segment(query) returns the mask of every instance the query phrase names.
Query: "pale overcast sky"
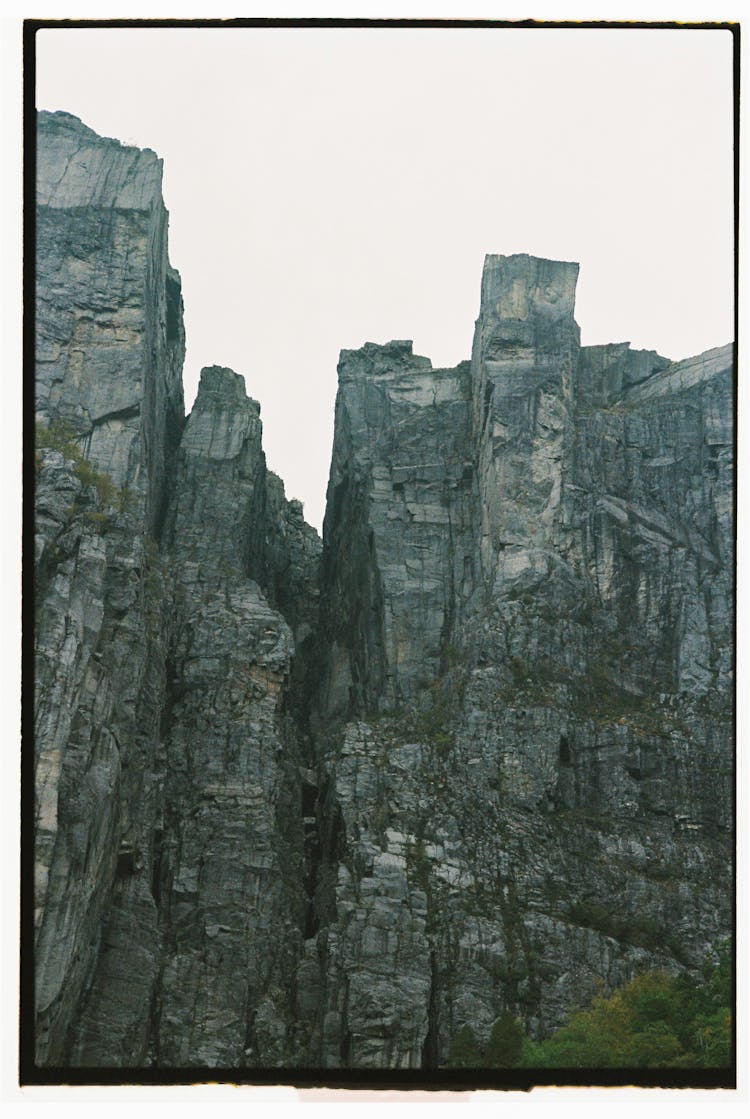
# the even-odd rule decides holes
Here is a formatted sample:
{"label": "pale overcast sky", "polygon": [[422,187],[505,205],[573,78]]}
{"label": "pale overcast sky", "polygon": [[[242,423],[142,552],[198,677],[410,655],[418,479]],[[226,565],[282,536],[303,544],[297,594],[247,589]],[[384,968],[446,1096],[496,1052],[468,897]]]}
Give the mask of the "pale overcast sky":
{"label": "pale overcast sky", "polygon": [[283,477],[288,495],[303,500],[307,519],[320,528],[329,466],[338,350],[403,337],[439,366],[469,358],[484,254],[522,252],[581,262],[576,315],[584,344],[626,340],[678,360],[733,339],[732,39],[728,32],[659,30],[193,29],[46,29],[37,35],[37,107],[72,112],[101,134],[153,149],[164,159],[164,195],[170,214],[170,259],[182,275],[187,337],[186,404],[191,405],[202,365],[223,364],[243,373],[249,394],[261,402],[268,464]]}

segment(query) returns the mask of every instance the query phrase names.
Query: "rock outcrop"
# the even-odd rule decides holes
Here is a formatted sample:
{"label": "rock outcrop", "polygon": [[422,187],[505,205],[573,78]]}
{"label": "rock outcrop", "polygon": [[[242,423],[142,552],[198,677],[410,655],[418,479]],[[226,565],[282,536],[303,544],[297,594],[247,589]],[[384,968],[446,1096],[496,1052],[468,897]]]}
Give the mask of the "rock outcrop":
{"label": "rock outcrop", "polygon": [[[323,994],[313,1063],[415,1068],[445,1063],[453,1035],[469,1024],[483,1042],[505,1007],[517,1014],[534,1033],[548,1033],[584,999],[647,968],[695,967],[730,921],[732,558],[732,352],[728,347],[679,364],[623,346],[580,348],[572,310],[577,266],[520,256],[487,258],[471,367],[435,371],[403,342],[343,354],[323,559],[321,786],[330,790],[322,815],[339,821],[329,845],[316,951],[327,961],[315,981]],[[308,943],[302,975],[310,983],[314,951]]]}
{"label": "rock outcrop", "polygon": [[38,142],[36,244],[36,410],[39,420],[64,419],[70,424],[87,459],[115,481],[145,496],[149,528],[158,535],[165,510],[166,474],[179,437],[184,410],[181,374],[184,357],[181,287],[178,273],[170,267],[167,252],[167,215],[161,195],[161,160],[151,151],[125,147],[115,140],[103,140],[68,113],[39,114]]}
{"label": "rock outcrop", "polygon": [[36,1054],[39,1064],[113,1066],[283,1063],[289,1044],[279,1022],[292,1020],[288,988],[303,913],[304,830],[298,807],[305,766],[287,692],[296,642],[302,648],[317,624],[319,539],[264,462],[259,405],[246,397],[242,378],[228,369],[205,369],[196,405],[186,423],[180,378],[184,346],[179,280],[169,264],[157,157],[99,138],[68,114],[41,114],[39,127],[38,350],[37,416],[42,434],[37,454],[36,809]]}
{"label": "rock outcrop", "polygon": [[582,347],[573,311],[578,265],[520,256],[487,258],[471,361],[439,370],[403,340],[342,352],[324,544],[265,464],[259,408],[231,369],[205,368],[192,414],[185,421],[180,378],[184,346],[179,278],[169,264],[158,158],[97,136],[68,114],[40,114],[38,150],[36,559],[36,1061],[40,1066],[413,1069],[445,1066],[453,1037],[468,1023],[481,1041],[507,1008],[543,1037],[596,992],[651,968],[696,970],[731,928],[733,585],[733,354],[730,346],[678,363],[626,345]]}
{"label": "rock outcrop", "polygon": [[[110,910],[120,867],[146,842],[158,792],[154,778],[162,693],[164,645],[159,589],[149,576],[149,546],[155,549],[166,508],[169,473],[184,415],[181,375],[184,347],[179,276],[168,266],[167,217],[161,196],[161,164],[155,155],[102,139],[68,114],[39,115],[36,266],[36,417],[39,424],[57,426],[58,432],[38,454],[36,505],[37,615],[35,671],[36,695],[36,979],[38,1060],[58,1064],[66,1051],[64,1041],[100,953],[106,913]],[[140,909],[129,911],[129,921],[139,921],[149,902],[139,898]],[[71,463],[71,448],[82,461]]]}

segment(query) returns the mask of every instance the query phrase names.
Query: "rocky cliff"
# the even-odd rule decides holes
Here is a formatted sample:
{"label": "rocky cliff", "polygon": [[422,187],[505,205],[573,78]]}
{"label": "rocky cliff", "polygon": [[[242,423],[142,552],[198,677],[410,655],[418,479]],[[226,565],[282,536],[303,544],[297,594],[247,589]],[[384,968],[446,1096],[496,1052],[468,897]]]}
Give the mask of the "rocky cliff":
{"label": "rocky cliff", "polygon": [[434,1068],[446,1064],[452,1038],[468,1023],[482,1041],[506,1008],[542,1037],[595,993],[651,968],[698,970],[732,922],[733,378],[731,346],[679,363],[622,344],[582,348],[573,310],[578,265],[519,256],[487,258],[471,360],[439,370],[402,340],[342,353],[323,545],[264,462],[260,409],[231,369],[205,368],[194,408],[185,421],[180,378],[184,346],[179,278],[169,264],[158,157],[98,137],[69,114],[39,117],[37,250],[36,719],[35,915],[36,1061],[41,1066],[269,1068]]}

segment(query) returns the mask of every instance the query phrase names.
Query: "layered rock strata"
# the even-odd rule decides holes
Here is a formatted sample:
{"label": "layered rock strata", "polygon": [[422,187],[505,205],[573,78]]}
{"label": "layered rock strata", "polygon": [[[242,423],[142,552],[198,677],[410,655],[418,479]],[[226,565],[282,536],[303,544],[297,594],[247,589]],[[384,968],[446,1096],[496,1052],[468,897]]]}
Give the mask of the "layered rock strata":
{"label": "layered rock strata", "polygon": [[733,584],[733,372],[730,346],[679,363],[621,344],[582,348],[573,313],[577,265],[523,256],[487,257],[471,361],[439,370],[402,340],[341,353],[324,547],[264,462],[259,408],[231,369],[205,368],[193,412],[184,420],[180,376],[184,344],[178,276],[169,266],[158,157],[100,138],[68,114],[41,114],[38,149],[37,415],[45,435],[36,459],[36,1060],[44,1066],[434,1068],[447,1063],[452,1039],[468,1023],[482,1042],[506,1008],[542,1037],[595,993],[650,968],[698,969],[731,924]]}

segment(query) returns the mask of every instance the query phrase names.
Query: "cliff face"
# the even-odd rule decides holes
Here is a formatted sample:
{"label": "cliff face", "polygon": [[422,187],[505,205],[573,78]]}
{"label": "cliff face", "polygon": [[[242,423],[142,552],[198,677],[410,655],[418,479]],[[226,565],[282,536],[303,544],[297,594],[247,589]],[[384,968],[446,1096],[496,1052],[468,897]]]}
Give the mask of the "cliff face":
{"label": "cliff face", "polygon": [[184,342],[178,275],[169,267],[158,158],[98,137],[67,114],[40,114],[37,265],[37,416],[47,434],[37,455],[36,890],[37,1061],[41,1065],[418,1068],[445,1064],[451,1040],[465,1023],[483,1040],[506,1007],[542,1036],[591,995],[652,967],[697,969],[731,922],[733,519],[732,355],[729,346],[677,364],[623,344],[582,348],[573,315],[577,265],[525,257],[487,257],[471,361],[438,370],[403,341],[342,352],[324,546],[264,463],[258,407],[230,369],[206,368],[192,414],[184,422],[180,378]]}
{"label": "cliff face", "polygon": [[338,833],[329,844],[319,937],[326,945],[320,1038],[313,1061],[396,1068],[445,1063],[451,1038],[467,1023],[483,1041],[505,1006],[542,1034],[563,1022],[572,1007],[643,969],[694,965],[730,921],[732,517],[731,351],[728,347],[679,364],[620,346],[581,349],[572,309],[577,266],[522,257],[487,258],[471,367],[434,371],[402,342],[342,356],[323,566],[322,785],[330,789],[324,815],[340,812]]}
{"label": "cliff face", "polygon": [[[40,115],[38,137],[36,340],[36,411],[39,424],[66,424],[66,436],[37,453],[36,532],[37,587],[36,674],[36,987],[39,1060],[62,1061],[66,1035],[101,950],[102,930],[119,884],[118,867],[146,842],[159,793],[154,779],[162,690],[164,635],[157,618],[157,588],[148,581],[149,552],[164,516],[168,471],[184,413],[180,370],[184,352],[179,276],[168,266],[167,219],[160,192],[161,166],[156,156],[101,139],[68,114]],[[152,902],[140,898],[129,919],[148,924]],[[73,470],[66,444],[86,459]],[[142,969],[136,966],[134,984],[138,987]]]}
{"label": "cliff face", "polygon": [[167,252],[167,215],[161,195],[161,162],[152,151],[124,147],[114,140],[103,140],[67,113],[41,114],[38,125],[36,343],[36,412],[42,421],[60,417],[70,423],[87,459],[111,476],[116,484],[136,490],[146,501],[149,527],[158,533],[164,513],[166,472],[178,438],[184,410],[181,375],[184,353],[180,276],[170,267]]}
{"label": "cliff face", "polygon": [[284,694],[296,641],[304,646],[317,620],[319,539],[264,464],[258,404],[246,398],[241,377],[226,369],[205,369],[194,410],[185,422],[180,375],[184,346],[179,280],[169,264],[157,157],[99,138],[67,114],[40,114],[38,149],[40,194],[37,248],[37,416],[44,434],[37,455],[36,808],[36,943],[37,1061],[45,1065],[237,1065],[284,1060],[284,1020],[291,1020],[289,981],[304,916],[302,818],[299,810],[303,748]]}

